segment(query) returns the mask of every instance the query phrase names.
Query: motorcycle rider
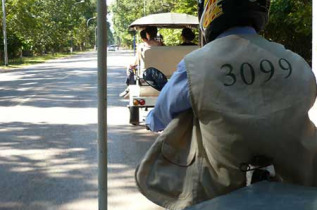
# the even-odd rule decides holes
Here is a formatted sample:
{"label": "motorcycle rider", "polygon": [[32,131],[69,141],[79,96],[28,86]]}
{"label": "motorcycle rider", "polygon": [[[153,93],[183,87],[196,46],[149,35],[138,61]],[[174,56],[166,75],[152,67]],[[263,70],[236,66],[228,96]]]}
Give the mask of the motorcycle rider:
{"label": "motorcycle rider", "polygon": [[309,120],[308,112],[314,103],[316,95],[316,83],[314,75],[310,67],[302,57],[278,44],[267,40],[258,34],[267,23],[270,4],[270,0],[207,0],[201,17],[200,26],[207,45],[187,55],[179,64],[176,70],[161,92],[154,109],[147,115],[146,124],[152,131],[161,131],[179,114],[189,109],[193,110],[195,117],[199,120],[200,133],[208,163],[212,170],[205,170],[204,178],[208,172],[213,179],[208,180],[203,185],[207,197],[211,198],[239,188],[245,185],[245,176],[239,168],[240,164],[248,161],[256,154],[263,154],[272,158],[277,173],[281,180],[285,182],[317,187],[317,147],[316,126]]}

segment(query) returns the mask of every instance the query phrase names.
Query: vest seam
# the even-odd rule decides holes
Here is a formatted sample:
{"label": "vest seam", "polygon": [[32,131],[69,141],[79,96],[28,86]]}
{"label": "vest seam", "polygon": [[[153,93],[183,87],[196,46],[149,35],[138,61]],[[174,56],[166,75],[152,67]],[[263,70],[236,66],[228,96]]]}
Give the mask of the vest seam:
{"label": "vest seam", "polygon": [[186,72],[188,80],[187,83],[188,81],[188,87],[189,91],[190,101],[192,108],[194,116],[194,117],[199,118],[198,115],[197,111],[196,113],[197,108],[195,103],[194,102],[193,94],[192,89],[191,80],[190,76],[191,77],[190,73],[188,69],[188,66],[187,59],[186,59],[188,55],[186,55],[184,59],[185,67]]}

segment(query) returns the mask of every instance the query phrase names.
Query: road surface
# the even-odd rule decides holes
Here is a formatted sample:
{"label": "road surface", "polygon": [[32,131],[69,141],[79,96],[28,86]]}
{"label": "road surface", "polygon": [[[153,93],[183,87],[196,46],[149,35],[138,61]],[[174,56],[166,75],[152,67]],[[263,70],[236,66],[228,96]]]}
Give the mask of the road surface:
{"label": "road surface", "polygon": [[157,135],[145,130],[144,126],[133,126],[128,123],[129,119],[129,111],[127,107],[128,100],[120,98],[118,95],[126,88],[125,82],[126,74],[125,68],[133,58],[133,53],[125,51],[118,51],[114,52],[108,52],[108,57],[107,61],[108,69],[108,83],[107,87],[108,91],[107,95],[108,101],[108,118],[107,122],[108,134],[108,210],[160,210],[161,208],[149,201],[142,195],[138,191],[135,184],[134,175],[135,168],[140,161],[147,150],[151,145]]}
{"label": "road surface", "polygon": [[[97,113],[97,56],[94,51],[66,58],[52,61],[22,69],[0,73],[0,210],[98,210]],[[141,126],[135,127],[128,124],[128,116],[127,101],[117,96],[125,87],[125,66],[132,57],[131,52],[118,51],[109,53],[108,58],[109,66],[108,83],[108,209],[141,210],[161,209],[142,196],[138,191],[134,182],[134,169],[154,140],[156,135],[147,131]]]}
{"label": "road surface", "polygon": [[97,60],[95,51],[63,59],[60,59],[10,72],[0,73],[0,187],[0,210],[94,210],[98,209],[97,126]]}

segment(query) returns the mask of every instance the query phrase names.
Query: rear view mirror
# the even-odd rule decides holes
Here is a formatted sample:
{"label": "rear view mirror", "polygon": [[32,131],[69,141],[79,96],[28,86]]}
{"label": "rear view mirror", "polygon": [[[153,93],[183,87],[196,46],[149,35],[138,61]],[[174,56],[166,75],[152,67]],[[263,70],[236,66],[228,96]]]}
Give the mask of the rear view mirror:
{"label": "rear view mirror", "polygon": [[167,82],[167,79],[165,75],[157,69],[153,67],[148,67],[143,73],[143,78],[146,82],[149,85],[155,89],[159,91],[164,87]]}

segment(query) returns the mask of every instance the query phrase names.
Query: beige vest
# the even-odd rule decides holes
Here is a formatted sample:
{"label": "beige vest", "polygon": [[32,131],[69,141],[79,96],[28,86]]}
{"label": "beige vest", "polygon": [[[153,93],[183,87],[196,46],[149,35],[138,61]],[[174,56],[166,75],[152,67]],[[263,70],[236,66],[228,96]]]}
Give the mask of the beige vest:
{"label": "beige vest", "polygon": [[281,45],[267,40],[257,35],[231,35],[214,41],[185,57],[185,61],[188,75],[191,99],[194,113],[198,119],[207,160],[202,168],[202,177],[207,177],[203,182],[205,193],[210,197],[225,193],[241,187],[245,185],[245,174],[238,169],[241,163],[250,161],[251,157],[255,155],[265,155],[272,158],[277,174],[286,182],[313,186],[317,186],[317,144],[316,129],[308,116],[308,111],[314,103],[316,94],[316,85],[315,78],[309,65],[298,55],[286,49]]}
{"label": "beige vest", "polygon": [[310,68],[302,58],[278,44],[269,42],[257,35],[238,36],[234,35],[218,39],[184,57],[188,75],[190,92],[193,109],[182,113],[175,117],[147,152],[136,170],[135,179],[140,192],[153,202],[172,210],[178,210],[232,191],[245,185],[246,179],[245,173],[239,169],[241,163],[249,162],[254,155],[264,155],[272,158],[277,173],[284,182],[304,185],[317,186],[317,146],[316,129],[313,123],[308,119],[308,111],[314,102],[316,94],[316,88],[314,76]]}

